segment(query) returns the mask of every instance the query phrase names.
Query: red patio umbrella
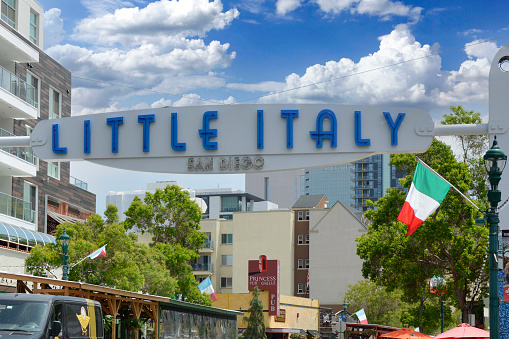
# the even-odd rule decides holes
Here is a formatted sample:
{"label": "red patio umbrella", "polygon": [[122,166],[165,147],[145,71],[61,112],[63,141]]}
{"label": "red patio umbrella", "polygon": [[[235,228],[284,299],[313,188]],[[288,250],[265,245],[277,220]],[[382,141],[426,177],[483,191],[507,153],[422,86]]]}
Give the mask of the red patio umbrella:
{"label": "red patio umbrella", "polygon": [[402,328],[402,329],[388,333],[385,334],[380,336],[381,338],[398,339],[413,339],[411,338],[418,339],[420,338],[425,339],[431,339],[432,337],[422,333],[413,330],[408,328]]}
{"label": "red patio umbrella", "polygon": [[490,333],[487,331],[474,327],[473,327],[466,323],[462,323],[456,327],[434,337],[436,339],[443,339],[462,338],[481,339],[490,337]]}

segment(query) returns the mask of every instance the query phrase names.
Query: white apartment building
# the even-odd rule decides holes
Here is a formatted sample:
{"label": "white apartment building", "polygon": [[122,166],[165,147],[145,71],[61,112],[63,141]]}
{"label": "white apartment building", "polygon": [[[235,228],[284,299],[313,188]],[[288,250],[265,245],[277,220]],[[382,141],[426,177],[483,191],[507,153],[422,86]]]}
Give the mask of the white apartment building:
{"label": "white apartment building", "polygon": [[[35,158],[30,147],[0,147],[0,270],[24,274],[24,260],[35,245],[55,242],[53,235],[57,225],[65,221],[85,220],[95,210],[95,195],[86,190],[86,184],[70,176],[70,163],[48,162]],[[1,0],[0,39],[0,137],[28,136],[37,122],[42,119],[52,119],[71,115],[71,73],[42,51],[43,41],[43,24],[44,8],[35,0]]]}

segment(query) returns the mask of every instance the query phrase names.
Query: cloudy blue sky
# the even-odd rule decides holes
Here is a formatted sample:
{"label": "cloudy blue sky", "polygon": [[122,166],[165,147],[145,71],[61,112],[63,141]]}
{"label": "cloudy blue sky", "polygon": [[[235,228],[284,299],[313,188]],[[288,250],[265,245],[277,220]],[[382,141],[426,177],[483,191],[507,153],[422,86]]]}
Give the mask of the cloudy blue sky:
{"label": "cloudy blue sky", "polygon": [[[74,115],[153,107],[233,103],[329,103],[383,105],[424,108],[437,120],[447,112],[450,105],[462,105],[486,115],[488,111],[488,74],[492,59],[498,49],[509,40],[509,1],[497,1],[488,6],[479,1],[392,0],[186,0],[176,1],[112,0],[37,0],[45,7],[44,50],[72,72],[72,111]],[[146,182],[158,180],[177,180],[195,188],[230,187],[244,189],[244,175],[216,176],[194,176],[129,172],[83,163],[72,163],[72,175],[89,183],[90,188],[98,197],[97,212],[103,213],[106,192],[145,188]]]}

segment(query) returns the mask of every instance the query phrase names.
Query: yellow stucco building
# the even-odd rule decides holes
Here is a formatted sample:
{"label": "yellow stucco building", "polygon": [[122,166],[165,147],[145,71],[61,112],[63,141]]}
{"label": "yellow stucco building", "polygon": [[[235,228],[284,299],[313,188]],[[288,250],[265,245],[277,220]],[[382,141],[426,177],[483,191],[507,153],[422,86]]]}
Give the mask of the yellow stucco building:
{"label": "yellow stucco building", "polygon": [[[261,291],[259,298],[263,303],[265,320],[266,331],[268,339],[277,339],[288,338],[293,333],[301,333],[309,336],[315,334],[319,329],[319,318],[320,314],[319,307],[319,301],[310,299],[284,295],[280,295],[280,317],[270,316],[268,313],[269,295],[268,291]],[[250,316],[247,312],[252,295],[251,293],[232,293],[230,294],[217,294],[218,300],[212,303],[214,307],[245,312],[245,316]],[[245,329],[246,325],[241,315],[237,317],[239,331]]]}

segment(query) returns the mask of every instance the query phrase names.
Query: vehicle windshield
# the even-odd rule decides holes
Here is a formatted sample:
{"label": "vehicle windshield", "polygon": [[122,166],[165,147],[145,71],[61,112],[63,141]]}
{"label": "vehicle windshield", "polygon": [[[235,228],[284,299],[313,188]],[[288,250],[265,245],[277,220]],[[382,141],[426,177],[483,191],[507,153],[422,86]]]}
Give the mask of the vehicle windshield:
{"label": "vehicle windshield", "polygon": [[49,304],[45,302],[38,302],[22,300],[0,300],[0,330],[6,330],[29,331],[34,332],[43,330],[49,307]]}

